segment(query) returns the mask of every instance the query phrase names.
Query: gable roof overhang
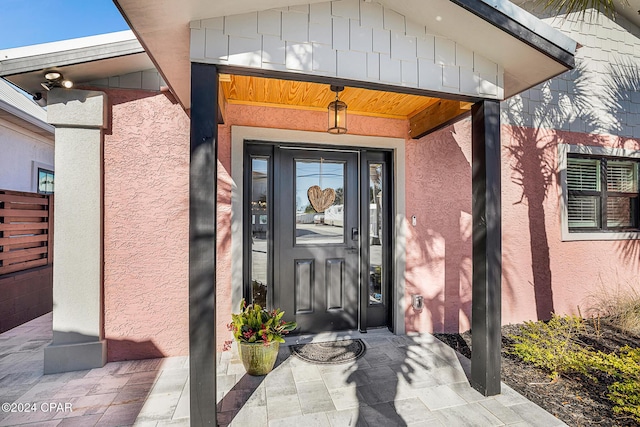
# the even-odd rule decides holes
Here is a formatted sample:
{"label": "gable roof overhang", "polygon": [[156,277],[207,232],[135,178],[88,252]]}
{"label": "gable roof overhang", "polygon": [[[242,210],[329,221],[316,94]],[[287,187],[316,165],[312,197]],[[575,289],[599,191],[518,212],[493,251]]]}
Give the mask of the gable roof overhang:
{"label": "gable roof overhang", "polygon": [[33,95],[39,92],[46,98],[46,92],[41,85],[45,81],[44,76],[45,71],[54,70],[61,72],[66,79],[75,82],[88,82],[155,68],[153,63],[132,31],[128,30],[114,33],[9,49],[0,50],[0,75],[21,89]]}
{"label": "gable roof overhang", "polygon": [[[205,0],[164,0],[160,1],[140,0],[114,0],[134,30],[0,51],[0,74],[22,89],[33,94],[41,90],[44,70],[53,69],[62,72],[66,79],[79,82],[88,82],[119,75],[156,68],[184,108],[190,108],[190,22],[197,18],[224,16],[256,11],[256,3],[246,0],[221,0],[213,3]],[[476,52],[500,65],[504,73],[504,98],[509,97],[572,68],[576,42],[506,0],[430,0],[427,8],[422,0],[379,0],[383,5],[426,25],[440,35]],[[259,3],[259,9],[282,8],[300,3],[300,0],[266,0]],[[325,0],[306,0],[304,4],[320,3]]]}
{"label": "gable roof overhang", "polygon": [[[441,35],[483,55],[501,66],[504,71],[504,97],[510,97],[574,67],[573,58],[577,45],[573,40],[506,0],[390,0],[378,0],[381,4],[432,28]],[[176,97],[187,110],[190,105],[190,34],[189,23],[195,20],[212,18],[304,4],[320,3],[327,0],[263,0],[259,2],[251,0],[218,0],[214,2],[204,0],[113,0],[116,4]]]}

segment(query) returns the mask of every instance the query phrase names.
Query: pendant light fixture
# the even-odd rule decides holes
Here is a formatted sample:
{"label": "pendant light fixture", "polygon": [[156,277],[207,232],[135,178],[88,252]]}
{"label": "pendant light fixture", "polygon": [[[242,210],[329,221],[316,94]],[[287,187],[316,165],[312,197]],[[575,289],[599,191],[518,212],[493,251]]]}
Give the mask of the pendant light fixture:
{"label": "pendant light fixture", "polygon": [[328,132],[334,134],[343,134],[347,132],[347,106],[345,102],[339,100],[339,93],[345,88],[342,86],[330,85],[331,91],[336,92],[336,98],[328,106]]}

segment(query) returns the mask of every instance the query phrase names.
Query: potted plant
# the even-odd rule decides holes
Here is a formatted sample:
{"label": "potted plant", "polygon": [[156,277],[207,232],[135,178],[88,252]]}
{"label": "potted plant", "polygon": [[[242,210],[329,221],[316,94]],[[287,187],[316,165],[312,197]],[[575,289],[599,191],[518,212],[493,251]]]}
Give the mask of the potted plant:
{"label": "potted plant", "polygon": [[279,309],[269,311],[257,304],[247,305],[243,298],[239,314],[232,314],[232,322],[228,324],[229,330],[233,332],[234,337],[238,344],[238,351],[244,366],[249,375],[265,375],[272,370],[276,360],[280,343],[285,343],[284,336],[297,327],[296,322],[287,322],[282,319],[284,312]]}

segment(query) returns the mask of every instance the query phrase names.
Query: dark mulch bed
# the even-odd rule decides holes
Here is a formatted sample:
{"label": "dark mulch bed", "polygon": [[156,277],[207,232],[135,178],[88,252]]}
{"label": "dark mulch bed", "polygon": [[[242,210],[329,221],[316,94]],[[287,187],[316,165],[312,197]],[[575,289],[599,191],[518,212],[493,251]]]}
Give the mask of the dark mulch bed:
{"label": "dark mulch bed", "polygon": [[[552,383],[547,373],[506,352],[512,342],[507,336],[517,333],[519,325],[507,325],[502,328],[502,381],[570,426],[638,426],[635,422],[627,417],[615,414],[612,409],[612,404],[606,399],[607,387],[610,383],[610,378],[599,378],[598,383],[579,375],[564,375],[557,382]],[[585,331],[578,339],[596,350],[607,352],[615,351],[626,345],[633,347],[640,347],[640,337],[627,335],[604,321],[600,324],[600,331],[598,335],[590,321],[585,321]],[[433,334],[439,339],[468,358],[471,358],[471,332],[460,334]]]}

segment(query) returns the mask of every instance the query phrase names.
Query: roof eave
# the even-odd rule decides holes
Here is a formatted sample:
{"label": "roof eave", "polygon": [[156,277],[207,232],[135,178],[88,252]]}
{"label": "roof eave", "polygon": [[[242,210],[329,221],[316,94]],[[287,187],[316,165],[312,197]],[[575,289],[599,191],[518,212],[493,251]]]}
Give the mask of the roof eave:
{"label": "roof eave", "polygon": [[0,100],[0,109],[10,114],[23,122],[27,123],[36,127],[53,135],[55,131],[55,127],[34,117],[31,115],[19,109],[3,100]]}
{"label": "roof eave", "polygon": [[488,22],[559,63],[569,69],[573,69],[575,65],[574,57],[577,47],[577,42],[541,21],[532,15],[508,1],[502,0],[492,0],[490,5],[486,0],[449,0]]}
{"label": "roof eave", "polygon": [[144,49],[137,40],[129,40],[131,41],[117,42],[112,44],[81,48],[58,52],[54,52],[26,57],[19,57],[11,59],[0,60],[0,77],[2,77],[55,67],[59,67],[81,63],[97,61],[104,59],[108,59],[119,56],[124,56],[139,53],[144,53]]}
{"label": "roof eave", "polygon": [[47,92],[42,90],[41,84],[44,80],[44,71],[55,70],[61,72],[66,78],[77,84],[154,68],[153,64],[142,46],[131,31],[122,32],[31,46],[0,51],[0,75],[21,89],[33,95],[41,91],[44,97]]}

